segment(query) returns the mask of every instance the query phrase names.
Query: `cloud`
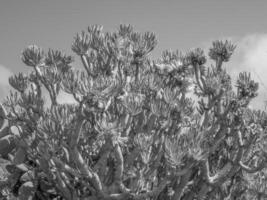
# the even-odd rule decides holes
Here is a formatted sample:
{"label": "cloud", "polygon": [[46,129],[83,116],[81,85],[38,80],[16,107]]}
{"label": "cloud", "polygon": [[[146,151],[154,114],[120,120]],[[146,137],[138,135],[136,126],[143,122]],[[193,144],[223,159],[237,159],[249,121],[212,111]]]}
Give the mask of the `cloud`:
{"label": "cloud", "polygon": [[10,89],[8,78],[14,74],[6,67],[0,64],[0,99],[1,101],[7,96]]}
{"label": "cloud", "polygon": [[226,66],[232,76],[235,82],[237,76],[239,72],[246,71],[251,73],[252,79],[259,83],[259,92],[258,90],[259,95],[252,101],[251,106],[256,109],[263,109],[265,106],[265,101],[267,101],[267,34],[253,34],[240,38],[235,38],[233,42],[237,45],[236,50],[230,62],[226,64]]}
{"label": "cloud", "polygon": [[[229,62],[225,63],[224,65],[226,69],[231,76],[234,85],[240,72],[250,72],[253,80],[259,83],[259,87],[258,96],[252,101],[250,106],[256,109],[265,109],[265,101],[267,101],[267,34],[262,34],[256,33],[258,34],[252,34],[241,37],[231,36],[232,37],[217,38],[217,39],[225,41],[226,39],[231,41],[233,44],[237,45],[236,49]],[[212,43],[215,39],[210,40],[202,43],[199,45],[204,49],[207,55]],[[208,65],[212,64],[209,61]]]}
{"label": "cloud", "polygon": [[[78,103],[71,94],[69,94],[61,90],[58,95],[57,98],[57,102],[60,104],[76,104]],[[45,100],[45,107],[50,107],[51,103],[51,101],[49,93],[44,87],[42,91],[42,92],[44,100]]]}
{"label": "cloud", "polygon": [[73,95],[69,94],[65,92],[61,91],[58,96],[57,98],[58,102],[62,104],[62,103],[71,104],[77,104],[77,102],[74,98]]}

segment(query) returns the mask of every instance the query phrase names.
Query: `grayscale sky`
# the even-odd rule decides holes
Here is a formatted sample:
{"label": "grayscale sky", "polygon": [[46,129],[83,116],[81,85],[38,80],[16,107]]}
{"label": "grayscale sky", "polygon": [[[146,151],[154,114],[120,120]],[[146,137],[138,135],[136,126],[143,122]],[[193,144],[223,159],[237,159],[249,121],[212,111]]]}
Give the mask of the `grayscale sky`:
{"label": "grayscale sky", "polygon": [[[226,66],[235,77],[239,71],[250,71],[255,79],[260,82],[261,87],[259,97],[254,101],[252,106],[256,108],[262,107],[262,102],[267,99],[267,13],[267,0],[178,0],[174,1],[168,0],[68,0],[0,0],[0,99],[7,94],[7,77],[19,71],[28,71],[27,67],[23,65],[20,59],[20,52],[27,46],[31,44],[35,44],[45,49],[52,48],[62,50],[68,54],[73,54],[70,49],[73,38],[76,33],[86,29],[88,25],[97,24],[103,25],[105,30],[111,31],[117,28],[120,23],[132,24],[138,31],[151,31],[155,32],[159,41],[158,46],[152,57],[158,57],[163,50],[169,49],[186,51],[195,47],[202,47],[207,50],[210,45],[212,40],[219,39],[231,39],[237,46],[236,52],[232,59]],[[79,66],[79,61],[74,63]]]}

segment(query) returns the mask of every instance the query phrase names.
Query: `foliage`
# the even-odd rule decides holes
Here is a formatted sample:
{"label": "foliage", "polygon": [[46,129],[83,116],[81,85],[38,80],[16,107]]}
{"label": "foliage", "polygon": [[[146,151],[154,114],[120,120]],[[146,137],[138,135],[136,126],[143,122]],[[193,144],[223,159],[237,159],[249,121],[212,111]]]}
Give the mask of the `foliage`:
{"label": "foliage", "polygon": [[[215,41],[209,52],[209,58],[215,61],[215,66],[206,66],[207,58],[202,50],[198,48],[187,53],[164,51],[160,59],[152,60],[149,55],[157,44],[156,36],[151,32],[141,33],[135,32],[131,25],[122,25],[113,33],[103,31],[101,26],[89,26],[88,31],[75,36],[72,49],[82,61],[84,70],[77,70],[72,67],[73,58],[51,48],[47,53],[37,46],[29,46],[22,52],[22,60],[31,70],[28,75],[20,73],[9,78],[9,82],[14,89],[2,104],[0,111],[1,118],[0,151],[4,173],[0,183],[3,198],[16,197],[23,199],[49,199],[130,200],[153,199],[161,200],[170,199],[174,200],[213,199],[266,199],[266,140],[267,116],[265,112],[252,110],[247,107],[252,99],[257,96],[258,84],[253,81],[247,72],[240,73],[235,87],[223,66],[230,58],[235,48],[229,41]],[[71,94],[76,102],[72,104],[58,103],[58,95],[63,92]],[[48,93],[50,101],[45,101],[44,95]]]}

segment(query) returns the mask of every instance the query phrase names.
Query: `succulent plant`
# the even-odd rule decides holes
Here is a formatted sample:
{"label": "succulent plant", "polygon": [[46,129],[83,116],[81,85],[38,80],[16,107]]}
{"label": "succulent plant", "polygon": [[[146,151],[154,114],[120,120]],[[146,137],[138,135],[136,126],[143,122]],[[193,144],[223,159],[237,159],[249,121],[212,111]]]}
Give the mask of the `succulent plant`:
{"label": "succulent plant", "polygon": [[[248,73],[240,73],[235,86],[232,86],[231,79],[222,65],[229,60],[235,48],[230,42],[215,41],[209,52],[210,59],[215,61],[215,66],[206,66],[207,58],[200,47],[184,55],[179,51],[164,51],[160,59],[153,60],[149,57],[157,43],[155,34],[148,32],[144,33],[134,32],[132,25],[120,25],[116,32],[104,32],[102,26],[94,25],[74,38],[72,49],[80,58],[84,70],[73,69],[73,57],[56,50],[49,49],[47,53],[35,45],[27,47],[22,54],[22,61],[28,66],[32,67],[29,74],[20,74],[10,77],[9,82],[14,89],[0,106],[0,168],[3,175],[0,179],[1,198],[38,199],[97,200],[152,200],[179,199],[183,200],[202,199],[266,199],[266,172],[267,154],[266,149],[267,141],[266,134],[267,116],[264,111],[255,111],[247,107],[257,94],[258,84],[252,80]],[[73,96],[73,103],[58,102],[61,93]]]}

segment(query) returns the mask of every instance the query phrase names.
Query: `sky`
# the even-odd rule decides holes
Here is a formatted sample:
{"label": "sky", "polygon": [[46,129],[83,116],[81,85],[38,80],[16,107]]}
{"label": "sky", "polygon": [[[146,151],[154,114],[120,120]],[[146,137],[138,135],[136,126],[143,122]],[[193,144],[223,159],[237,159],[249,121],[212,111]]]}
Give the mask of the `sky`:
{"label": "sky", "polygon": [[[113,31],[121,24],[132,24],[138,32],[151,31],[156,33],[158,41],[158,45],[152,56],[156,58],[159,57],[162,51],[167,49],[172,50],[180,50],[184,52],[196,47],[202,47],[207,51],[213,40],[220,39],[229,39],[238,46],[230,62],[225,65],[230,74],[235,78],[240,71],[247,71],[251,72],[253,78],[260,83],[259,97],[253,101],[251,106],[255,108],[263,108],[264,103],[267,99],[267,24],[266,16],[267,0],[177,0],[173,1],[169,0],[68,0],[0,0],[0,100],[8,94],[8,77],[15,73],[28,71],[30,69],[21,62],[20,57],[22,50],[29,45],[35,44],[47,50],[49,48],[61,50],[70,55],[74,55],[70,48],[75,34],[87,29],[88,25],[98,24],[103,25],[105,31]],[[74,65],[80,65],[78,58]]]}

